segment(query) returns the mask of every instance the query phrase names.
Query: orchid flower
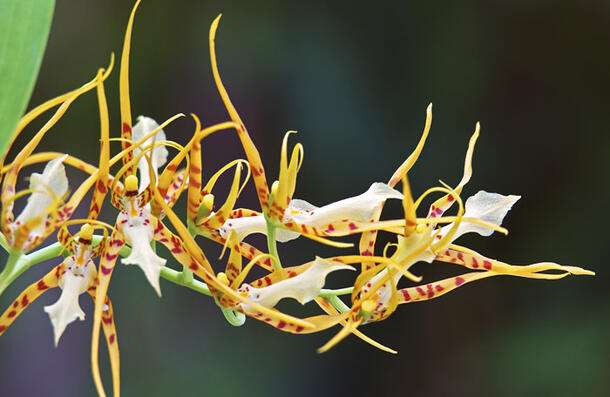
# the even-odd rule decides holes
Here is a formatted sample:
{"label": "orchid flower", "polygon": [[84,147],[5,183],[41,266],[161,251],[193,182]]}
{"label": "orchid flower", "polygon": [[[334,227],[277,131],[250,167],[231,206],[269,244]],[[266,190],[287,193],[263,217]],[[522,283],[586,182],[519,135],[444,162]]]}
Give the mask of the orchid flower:
{"label": "orchid flower", "polygon": [[[312,228],[333,227],[332,224],[346,220],[361,222],[365,222],[371,219],[376,208],[388,199],[402,199],[402,194],[383,183],[376,182],[372,184],[368,190],[360,195],[338,201],[318,208],[304,200],[292,199],[285,210],[282,223],[287,224],[295,223]],[[254,216],[231,218],[227,220],[219,230],[222,236],[226,237],[230,231],[235,231],[240,240],[253,233],[259,233],[266,234],[266,222],[263,214]],[[276,235],[276,241],[285,242],[298,238],[300,233],[287,229],[279,229]]]}
{"label": "orchid flower", "polygon": [[57,215],[57,210],[68,190],[68,181],[63,163],[65,155],[48,162],[41,174],[37,173],[31,174],[29,188],[30,193],[26,205],[14,222],[9,225],[9,243],[14,247],[24,251],[36,246],[53,230],[51,225]]}
{"label": "orchid flower", "polygon": [[[459,194],[472,175],[472,156],[480,128],[478,123],[468,146],[462,179],[456,188],[440,187],[430,189],[413,202],[406,174],[421,152],[430,126],[431,114],[429,106],[426,127],[420,143],[414,152],[396,172],[389,182],[392,186],[399,180],[403,180],[403,206],[405,214],[404,229],[393,230],[399,235],[395,253],[391,256],[392,263],[375,265],[374,261],[363,263],[362,273],[356,280],[352,294],[352,304],[348,321],[344,322],[344,328],[318,351],[327,351],[363,323],[383,320],[393,313],[398,304],[429,299],[440,296],[468,282],[496,275],[511,275],[521,277],[545,279],[557,279],[570,275],[592,275],[593,273],[578,267],[560,265],[552,263],[541,263],[523,266],[510,265],[484,257],[471,250],[452,244],[461,235],[472,232],[485,236],[491,235],[494,230],[507,233],[500,225],[505,216],[520,196],[511,195],[507,196],[481,191],[467,199],[464,206]],[[455,263],[462,266],[479,271],[420,286],[397,290],[398,282],[415,262],[430,262],[434,260]],[[441,192],[446,194],[432,204],[425,219],[416,218],[416,210],[425,197],[433,192]],[[360,247],[363,259],[372,254],[375,240],[374,233],[362,235]],[[458,204],[458,215],[453,217],[443,217],[444,212],[450,208],[454,202]],[[439,223],[447,223],[445,227],[435,228]],[[380,207],[372,221],[378,219]]]}
{"label": "orchid flower", "polygon": [[[58,240],[69,254],[62,263],[55,267],[43,277],[26,288],[0,317],[0,334],[1,336],[23,311],[34,301],[46,291],[58,287],[62,290],[61,296],[55,303],[44,308],[48,314],[54,331],[54,341],[56,346],[67,325],[78,319],[83,320],[85,315],[78,303],[79,296],[86,291],[95,301],[97,285],[97,271],[92,259],[99,256],[106,244],[107,236],[104,223],[88,220],[68,221],[60,230],[58,234]],[[103,311],[103,326],[110,357],[115,395],[118,395],[119,381],[119,356],[118,343],[113,316],[112,302],[106,296],[102,303]],[[96,228],[104,229],[104,236],[96,246],[92,244],[93,233]],[[73,237],[67,229],[68,225],[81,222],[85,222],[77,234]]]}
{"label": "orchid flower", "polygon": [[[33,173],[30,178],[30,185],[28,190],[16,193],[15,188],[19,172],[47,132],[52,128],[68,109],[71,104],[82,94],[101,85],[111,72],[114,58],[113,57],[107,70],[100,69],[94,79],[78,89],[74,90],[50,100],[32,110],[22,117],[12,138],[11,145],[27,125],[44,112],[56,106],[60,105],[54,114],[48,121],[18,154],[8,168],[0,167],[4,177],[0,200],[2,205],[1,222],[2,231],[12,248],[17,252],[26,252],[36,247],[48,236],[70,217],[75,207],[74,202],[79,202],[82,197],[74,197],[67,203],[63,202],[68,190],[68,184],[63,163],[67,156],[54,156],[45,167],[42,174]],[[24,209],[18,217],[14,220],[13,209],[14,201],[18,198],[30,194],[28,201]],[[0,164],[4,165],[6,158],[6,153],[0,160]],[[100,112],[102,106],[100,102]]]}
{"label": "orchid flower", "polygon": [[[401,198],[400,193],[395,191],[389,186],[379,183],[373,184],[369,190],[362,195],[346,199],[317,209],[309,204],[300,200],[290,206],[296,185],[296,177],[303,159],[303,148],[300,143],[294,147],[288,161],[288,137],[295,131],[289,131],[284,137],[281,152],[279,178],[272,185],[271,192],[268,186],[263,165],[260,156],[230,98],[220,76],[216,59],[214,39],[220,18],[220,14],[213,22],[210,29],[209,40],[212,69],[217,88],[232,121],[238,125],[237,131],[248,160],[262,211],[258,216],[263,216],[269,233],[274,233],[269,238],[274,240],[278,237],[282,240],[287,241],[300,235],[334,246],[345,247],[350,245],[332,242],[323,237],[341,236],[358,233],[382,225],[371,225],[362,218],[371,217],[373,211],[382,202],[389,198]],[[260,219],[239,221],[243,223],[235,228],[241,236],[254,232],[262,232]],[[233,218],[224,225],[224,235],[232,228]],[[274,235],[275,228],[287,229],[279,236]]]}

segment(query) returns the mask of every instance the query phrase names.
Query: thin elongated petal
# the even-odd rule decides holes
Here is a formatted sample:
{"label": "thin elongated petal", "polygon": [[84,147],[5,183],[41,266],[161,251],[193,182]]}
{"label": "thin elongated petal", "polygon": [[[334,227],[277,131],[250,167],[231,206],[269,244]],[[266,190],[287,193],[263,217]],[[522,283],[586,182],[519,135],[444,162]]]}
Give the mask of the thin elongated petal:
{"label": "thin elongated petal", "polygon": [[[197,218],[199,207],[201,200],[200,190],[202,185],[202,169],[201,146],[200,139],[193,138],[195,142],[193,142],[189,153],[190,163],[188,178],[189,180],[187,210],[187,219],[193,224],[197,223]],[[197,126],[195,136],[198,136],[200,125],[199,119],[195,118]]]}
{"label": "thin elongated petal", "polygon": [[19,296],[0,317],[0,335],[2,335],[6,330],[30,304],[45,292],[50,289],[58,286],[59,280],[65,268],[63,263],[54,268],[43,277],[26,288]]}
{"label": "thin elongated petal", "polygon": [[238,239],[236,233],[230,233],[228,240],[228,246],[230,250],[230,254],[227,263],[225,271],[228,280],[230,285],[238,276],[242,270],[242,257]]}
{"label": "thin elongated petal", "polygon": [[65,227],[62,227],[57,234],[57,240],[70,254],[75,255],[76,253],[76,248],[77,242],[71,237],[73,237]]}
{"label": "thin elongated petal", "polygon": [[[364,322],[364,318],[361,318],[356,321],[351,321],[351,316],[349,320],[343,324],[344,326],[339,333],[338,333],[325,344],[321,347],[317,349],[318,354],[325,353],[337,344],[351,333],[352,333],[356,330],[358,326]],[[351,312],[347,312],[344,314],[348,314]]]}
{"label": "thin elongated petal", "polygon": [[[175,174],[171,184],[167,190],[165,196],[166,203],[171,207],[176,203],[181,194],[186,188],[190,186],[190,181],[186,174],[186,169],[181,169]],[[184,181],[185,176],[188,180]]]}
{"label": "thin elongated petal", "polygon": [[[110,360],[113,383],[113,393],[115,397],[120,397],[120,359],[117,334],[116,331],[113,314],[113,307],[110,299],[106,296],[102,310],[102,326],[106,340]],[[94,302],[96,297],[96,287],[94,286],[87,290]],[[99,368],[97,368],[97,372],[99,373]]]}
{"label": "thin elongated petal", "polygon": [[499,273],[489,272],[473,272],[445,279],[435,282],[420,286],[407,288],[398,290],[399,304],[422,301],[439,297],[467,283],[489,277],[500,275]]}
{"label": "thin elongated petal", "polygon": [[[480,125],[477,121],[474,132],[470,139],[465,159],[463,175],[462,179],[453,191],[455,194],[459,195],[464,187],[469,181],[472,175],[472,159],[476,142],[479,136]],[[452,206],[455,200],[452,194],[447,194],[434,202],[430,207],[427,218],[432,218],[442,216],[444,212]]]}
{"label": "thin elongated petal", "polygon": [[[23,129],[32,121],[37,118],[43,113],[58,105],[62,104],[71,98],[75,98],[84,93],[96,87],[98,80],[98,76],[82,86],[76,89],[63,94],[49,100],[31,110],[21,118],[17,126],[9,144],[0,159],[0,169],[2,169],[4,174],[4,162],[9,151]],[[114,54],[111,54],[110,62],[103,75],[101,80],[105,80],[110,74],[114,65]],[[20,160],[18,155],[18,163],[28,156],[24,156]]]}
{"label": "thin elongated petal", "polygon": [[[418,158],[424,146],[431,126],[432,118],[432,103],[430,103],[426,110],[426,120],[422,135],[415,149],[401,165],[396,170],[389,180],[388,186],[393,187],[401,180],[405,177]],[[359,245],[361,255],[373,254],[377,235],[377,230],[370,230],[362,233]],[[373,222],[379,221],[383,206],[383,202],[375,210],[370,220]],[[369,269],[375,264],[367,261],[362,263],[362,272]]]}
{"label": "thin elongated petal", "polygon": [[[385,346],[369,337],[357,329],[353,329],[352,333],[365,342],[383,351],[388,352],[392,354],[397,354],[398,352],[386,346]],[[328,314],[335,315],[340,314],[326,299],[319,297],[315,298],[315,300],[322,309]],[[345,319],[341,321],[341,324],[345,326],[347,324],[347,320]]]}
{"label": "thin elongated petal", "polygon": [[[250,260],[263,257],[263,253],[259,250],[251,245],[242,241],[239,243],[241,255]],[[203,234],[203,236],[225,246],[226,240],[219,232],[215,231],[209,231]],[[257,260],[256,264],[269,271],[273,271],[274,270],[269,259],[261,259]]]}
{"label": "thin elongated petal", "polygon": [[293,149],[289,164],[288,162],[287,147],[288,136],[296,131],[289,131],[284,137],[281,151],[280,170],[277,190],[273,198],[269,212],[270,217],[272,220],[281,222],[284,216],[285,211],[291,201],[296,185],[296,179],[297,173],[303,158],[303,148],[301,144],[297,144]]}
{"label": "thin elongated petal", "polygon": [[199,267],[195,259],[194,259],[178,236],[177,236],[168,229],[165,226],[161,220],[155,218],[153,219],[154,225],[154,240],[159,242],[166,246],[176,260],[186,268],[192,271],[197,271]]}
{"label": "thin elongated petal", "polygon": [[238,125],[237,132],[247,157],[252,173],[262,211],[266,213],[269,206],[269,188],[266,180],[264,168],[259,153],[251,139],[243,123],[229,97],[220,77],[217,64],[214,40],[221,15],[219,15],[213,22],[210,28],[209,38],[210,54],[213,75],[218,91],[233,122]]}
{"label": "thin elongated petal", "polygon": [[[252,300],[266,307],[274,307],[282,298],[292,298],[304,304],[312,300],[318,295],[320,290],[324,285],[326,276],[331,272],[338,270],[354,270],[354,268],[341,262],[336,262],[328,261],[318,257],[304,272],[294,277],[283,280],[263,288],[256,288],[244,283],[237,291]],[[250,312],[250,307],[242,302],[241,306],[246,313]]]}
{"label": "thin elongated petal", "polygon": [[[121,137],[124,139],[121,144],[123,152],[132,145],[132,123],[129,88],[129,62],[132,30],[136,11],[141,0],[138,0],[135,4],[130,15],[124,38],[124,43],[121,57],[119,83],[119,92],[121,120]],[[130,150],[123,158],[123,164],[129,164],[133,158],[134,154]],[[136,170],[133,166],[129,166],[125,176],[134,175]]]}
{"label": "thin elongated petal", "polygon": [[109,136],[109,119],[107,103],[102,78],[102,70],[98,71],[97,91],[100,120],[100,148],[99,167],[98,180],[93,194],[88,216],[89,219],[97,219],[103,203],[107,190],[109,174],[109,155],[110,151]]}
{"label": "thin elongated petal", "polygon": [[116,226],[107,242],[100,258],[98,277],[98,284],[95,293],[95,308],[92,332],[91,351],[92,372],[97,392],[101,396],[105,396],[103,385],[99,371],[99,337],[101,324],[104,311],[103,309],[110,280],[120,251],[124,244],[124,238]]}
{"label": "thin elongated petal", "polygon": [[92,261],[87,262],[81,266],[77,266],[73,256],[69,256],[64,262],[65,266],[65,272],[60,279],[59,285],[62,290],[60,297],[54,304],[45,307],[44,309],[48,314],[54,329],[54,340],[56,347],[67,325],[71,323],[77,319],[84,320],[85,314],[79,306],[79,297],[90,285],[96,274],[95,267]]}
{"label": "thin elongated petal", "polygon": [[[296,334],[307,334],[319,332],[332,327],[344,320],[349,313],[345,313],[334,315],[319,315],[306,318],[302,321],[306,321],[309,327],[305,327],[300,324],[280,319],[274,316],[269,316],[257,311],[253,310],[249,312],[245,312],[245,314],[257,320],[262,321],[275,328],[281,331]],[[274,309],[270,309],[272,313],[280,314],[280,312]]]}
{"label": "thin elongated petal", "polygon": [[512,265],[494,259],[488,258],[470,249],[456,245],[451,245],[450,248],[439,254],[435,260],[457,264],[475,270],[485,270],[492,271],[499,274],[514,275],[522,275],[526,276],[536,272],[547,271],[552,271],[567,272],[577,275],[592,275],[592,272],[577,267],[561,265],[549,262],[545,262],[528,265]]}
{"label": "thin elongated petal", "polygon": [[213,214],[198,226],[202,226],[208,229],[218,229],[223,225],[233,209],[238,195],[240,183],[241,169],[241,163],[237,163],[233,181],[229,194],[224,204],[219,208],[217,212]]}
{"label": "thin elongated petal", "polygon": [[311,328],[315,326],[312,323],[269,309],[259,304],[252,302],[238,294],[232,289],[217,279],[213,271],[209,262],[186,228],[175,214],[172,209],[167,206],[158,192],[155,192],[155,201],[160,204],[165,212],[167,217],[175,228],[187,248],[189,253],[194,259],[199,269],[193,271],[207,284],[211,291],[219,291],[235,301],[247,303],[252,309],[260,312],[264,315],[277,320],[282,321],[306,328]]}

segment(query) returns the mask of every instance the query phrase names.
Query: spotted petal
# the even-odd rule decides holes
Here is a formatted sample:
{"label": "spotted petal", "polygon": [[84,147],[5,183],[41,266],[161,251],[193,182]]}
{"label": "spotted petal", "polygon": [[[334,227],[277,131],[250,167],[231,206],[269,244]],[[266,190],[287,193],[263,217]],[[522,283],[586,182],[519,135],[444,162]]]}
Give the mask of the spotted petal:
{"label": "spotted petal", "polygon": [[317,208],[302,200],[293,200],[284,217],[284,221],[292,220],[298,223],[314,227],[321,227],[345,219],[363,222],[370,220],[373,216],[377,207],[383,202],[388,199],[402,199],[402,194],[384,183],[377,182],[372,184],[367,191],[357,196],[348,198]]}
{"label": "spotted petal", "polygon": [[[225,238],[229,237],[230,231],[234,231],[240,241],[250,234],[257,233],[266,234],[267,229],[266,222],[263,215],[259,215],[253,216],[229,219],[219,229],[220,234]],[[279,228],[276,231],[276,241],[285,242],[293,240],[299,237],[300,233]]]}
{"label": "spotted petal", "polygon": [[[294,277],[280,281],[264,288],[255,288],[247,284],[243,284],[237,291],[247,296],[252,301],[269,308],[274,307],[281,299],[290,297],[304,304],[314,299],[319,293],[324,284],[326,276],[331,272],[345,269],[354,270],[353,267],[337,261],[329,261],[318,257],[306,271]],[[241,302],[240,306],[246,313],[250,310],[249,306]]]}
{"label": "spotted petal", "polygon": [[126,241],[132,248],[130,255],[122,260],[122,264],[134,264],[139,266],[145,274],[148,280],[159,296],[161,296],[159,277],[161,269],[167,261],[156,255],[151,246],[151,242],[153,239],[153,228],[149,221],[144,217],[133,217],[123,224],[122,232],[125,237]]}
{"label": "spotted petal", "polygon": [[33,173],[30,178],[30,188],[33,192],[28,198],[26,206],[17,218],[16,222],[24,224],[28,221],[37,217],[45,217],[47,209],[51,206],[55,199],[63,196],[68,191],[68,182],[63,161],[68,155],[63,155],[48,162],[44,169],[42,174],[37,173]]}
{"label": "spotted petal", "polygon": [[78,303],[79,295],[86,291],[96,273],[94,264],[90,261],[78,267],[71,256],[65,262],[66,273],[60,278],[59,285],[62,290],[61,296],[57,302],[44,308],[49,315],[54,331],[54,340],[56,345],[68,324],[69,324],[77,319],[84,320],[85,315]]}

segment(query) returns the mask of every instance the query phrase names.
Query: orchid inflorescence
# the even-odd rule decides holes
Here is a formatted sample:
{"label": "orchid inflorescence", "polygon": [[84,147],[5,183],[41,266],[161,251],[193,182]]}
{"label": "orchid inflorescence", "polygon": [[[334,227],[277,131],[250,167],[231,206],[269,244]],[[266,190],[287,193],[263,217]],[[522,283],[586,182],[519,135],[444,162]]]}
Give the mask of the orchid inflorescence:
{"label": "orchid inflorescence", "polygon": [[[339,325],[343,328],[318,351],[325,352],[351,333],[386,352],[396,352],[367,337],[357,327],[388,318],[400,304],[430,300],[476,280],[501,275],[554,280],[570,275],[593,275],[582,268],[546,262],[522,266],[511,265],[484,256],[453,241],[470,231],[487,237],[495,231],[508,234],[500,223],[519,197],[481,191],[463,201],[460,194],[472,176],[472,158],[480,127],[478,122],[467,149],[462,180],[453,188],[441,182],[414,199],[406,176],[423,149],[431,125],[432,105],[428,105],[424,130],[416,148],[385,183],[375,182],[363,194],[319,207],[294,197],[297,175],[303,161],[303,147],[298,143],[289,151],[288,140],[293,131],[286,133],[281,148],[279,178],[269,186],[259,153],[231,101],[219,74],[214,44],[220,16],[211,25],[209,39],[212,73],[230,120],[202,129],[198,116],[192,115],[196,130],[185,146],[169,140],[163,129],[183,114],[176,115],[159,125],[152,118],[140,116],[132,126],[128,73],[131,35],[138,0],[129,18],[120,63],[121,138],[111,138],[104,83],[113,68],[113,56],[107,69],[100,69],[93,79],[81,87],[50,100],[28,112],[18,124],[12,142],[30,122],[56,106],[55,113],[9,164],[4,154],[0,164],[2,180],[1,244],[10,255],[0,277],[0,294],[21,274],[36,264],[63,254],[64,260],[43,277],[25,289],[0,317],[0,336],[29,304],[50,288],[61,287],[60,300],[44,309],[50,317],[57,345],[67,325],[85,316],[78,303],[79,294],[87,292],[95,302],[91,353],[93,377],[99,395],[105,395],[98,364],[100,327],[104,333],[110,357],[114,395],[120,395],[118,339],[107,289],[119,258],[121,263],[138,265],[157,294],[161,296],[160,277],[212,297],[231,325],[243,325],[247,315],[283,331],[298,334],[317,332]],[[72,155],[53,152],[33,153],[44,135],[50,130],[79,96],[96,89],[100,121],[100,153],[97,167]],[[296,266],[282,266],[275,244],[303,237],[342,249],[353,246],[332,238],[359,234],[358,254],[311,258],[310,262]],[[206,181],[202,179],[201,143],[205,137],[217,131],[236,130],[248,160],[233,160]],[[435,261],[453,263],[467,270],[462,275],[423,284],[423,278],[409,271],[414,263]],[[273,308],[283,298],[292,298],[304,304],[314,300],[324,313],[301,319]],[[196,241],[198,236],[217,242],[229,251],[224,272],[217,272]],[[342,289],[323,289],[328,273],[347,269],[356,273],[353,285]],[[252,176],[260,205],[260,211],[236,207],[236,200]],[[234,173],[228,197],[217,207],[212,192],[219,177],[231,169]],[[42,174],[32,173],[27,190],[15,192],[19,172],[23,166],[47,162]],[[389,199],[401,200],[405,216],[399,219],[380,220],[384,204]],[[70,194],[64,164],[78,168],[90,176]],[[119,212],[113,225],[97,219],[106,195]],[[166,266],[167,260],[156,253],[155,242],[165,245],[182,268],[179,272]],[[267,253],[247,243],[244,239],[253,232],[267,235]],[[380,230],[396,237],[395,242],[385,246],[381,255],[376,254],[376,239]],[[184,194],[187,202],[186,222],[175,214],[173,207]],[[430,196],[437,196],[424,217],[416,216],[422,201]],[[89,204],[87,219],[72,219],[76,207]],[[257,265],[269,274],[246,282],[250,270]],[[27,203],[16,219],[13,213],[14,201],[27,197]],[[121,141],[121,152],[110,158],[110,141]],[[43,248],[37,247],[56,231],[57,242]],[[85,194],[93,188],[92,202],[83,204]],[[398,288],[403,275],[413,286]],[[120,162],[123,166],[112,176],[110,167]],[[349,306],[338,296],[351,295]],[[444,215],[452,207],[457,207],[456,215]],[[168,148],[178,150],[171,158]]]}

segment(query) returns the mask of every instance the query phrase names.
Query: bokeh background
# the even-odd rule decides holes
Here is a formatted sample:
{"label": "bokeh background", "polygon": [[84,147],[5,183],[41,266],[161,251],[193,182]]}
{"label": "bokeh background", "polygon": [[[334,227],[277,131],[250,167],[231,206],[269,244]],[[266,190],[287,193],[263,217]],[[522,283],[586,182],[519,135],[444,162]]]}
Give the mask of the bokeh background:
{"label": "bokeh background", "polygon": [[[597,277],[568,277],[557,282],[499,277],[471,284],[437,300],[402,306],[389,320],[362,328],[368,335],[401,352],[394,356],[375,349],[352,336],[323,356],[314,352],[339,329],[308,336],[288,335],[250,319],[239,329],[228,324],[211,299],[162,280],[163,298],[159,300],[136,267],[118,266],[109,291],[116,311],[121,354],[122,388],[124,396],[311,396],[318,395],[449,396],[610,396],[610,297],[608,293],[608,187],[610,60],[610,4],[606,1],[560,1],[350,2],[169,2],[148,0],[142,3],[135,20],[130,74],[133,113],[163,120],[178,112],[198,114],[206,125],[229,119],[213,85],[209,63],[208,28],[216,14],[224,13],[216,41],[223,79],[263,158],[269,176],[277,175],[281,138],[289,128],[300,131],[291,141],[305,144],[305,159],[294,195],[319,205],[364,192],[373,181],[385,181],[418,143],[428,102],[434,102],[434,118],[428,143],[409,177],[415,195],[442,180],[453,185],[460,179],[467,142],[478,120],[483,126],[473,161],[474,175],[464,192],[467,197],[480,189],[524,196],[505,220],[510,236],[464,237],[459,243],[510,263],[523,264],[546,260],[586,267],[597,272]],[[87,320],[70,325],[54,349],[51,326],[43,307],[56,301],[60,290],[52,290],[36,301],[0,339],[0,394],[8,396],[94,396],[89,360],[92,304],[84,295],[80,300]],[[84,83],[108,62],[110,52],[119,55],[132,1],[80,1],[58,1],[47,49],[31,103],[36,104]],[[100,129],[94,92],[79,99],[44,141],[39,150],[64,150],[96,163]],[[244,156],[235,134],[227,131],[204,140],[204,175],[208,177],[229,160]],[[284,264],[298,264],[336,251],[301,239],[279,247]],[[0,297],[2,309],[26,286],[60,262],[57,258],[27,272]],[[114,136],[119,135],[118,66],[106,84]],[[454,275],[460,269],[436,263],[415,265],[414,271],[430,281]],[[165,130],[170,138],[185,144],[194,127],[186,117]],[[303,316],[317,312],[315,307],[282,302],[280,308]],[[216,245],[201,241],[217,269],[225,267]],[[252,183],[237,204],[257,208]],[[332,274],[328,283],[337,287],[349,282],[352,275]],[[101,218],[112,223],[117,212],[107,203]],[[388,206],[387,217],[401,216],[399,203]],[[72,190],[84,175],[70,170]],[[108,361],[102,352],[102,363],[110,391]],[[30,128],[19,142],[25,142],[35,131]],[[222,200],[227,190],[219,188],[217,198]],[[84,217],[88,203],[77,214]]]}

